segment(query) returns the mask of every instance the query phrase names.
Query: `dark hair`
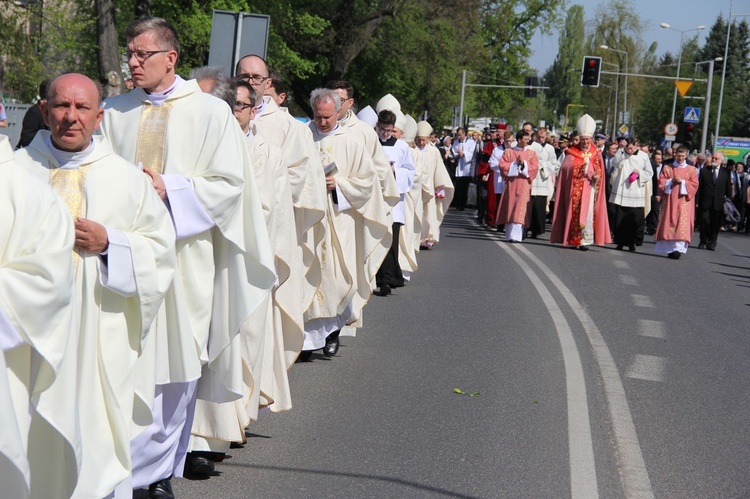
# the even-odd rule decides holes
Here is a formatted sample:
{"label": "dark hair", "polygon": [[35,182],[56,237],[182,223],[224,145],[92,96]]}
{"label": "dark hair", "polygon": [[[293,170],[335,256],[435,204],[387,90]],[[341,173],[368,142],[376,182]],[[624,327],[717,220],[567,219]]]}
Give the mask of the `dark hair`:
{"label": "dark hair", "polygon": [[144,17],[132,21],[126,28],[124,33],[128,42],[144,33],[150,31],[154,32],[156,40],[162,49],[167,49],[174,50],[179,56],[180,52],[180,45],[176,30],[167,20],[157,17]]}
{"label": "dark hair", "polygon": [[38,94],[41,100],[42,99],[46,99],[49,87],[52,81],[52,78],[47,78],[40,83],[38,89]]}
{"label": "dark hair", "polygon": [[527,121],[525,122],[524,122],[521,128],[525,127],[527,125],[531,126],[533,132],[534,128],[534,124],[528,121]]}
{"label": "dark hair", "polygon": [[378,115],[378,123],[385,125],[395,125],[396,121],[396,114],[389,110],[382,110]]}
{"label": "dark hair", "polygon": [[639,143],[637,138],[633,137],[630,137],[626,139],[626,145],[638,145]]}
{"label": "dark hair", "polygon": [[281,73],[273,69],[269,68],[268,72],[270,77],[272,81],[272,85],[277,95],[284,93],[287,93],[287,88],[283,80]]}
{"label": "dark hair", "polygon": [[688,152],[688,151],[687,147],[680,145],[673,151],[675,154],[680,152],[684,152],[686,155]]}
{"label": "dark hair", "polygon": [[235,89],[235,95],[237,89],[242,88],[248,91],[249,98],[253,103],[254,107],[257,103],[257,98],[258,96],[255,90],[250,84],[243,80],[235,77],[232,81],[234,85]]}
{"label": "dark hair", "polygon": [[516,134],[516,140],[519,141],[524,137],[529,137],[530,134],[525,130],[521,129]]}
{"label": "dark hair", "polygon": [[354,90],[352,84],[347,81],[343,80],[331,80],[326,84],[325,88],[333,90],[342,89],[346,91],[347,96],[348,100],[354,97]]}

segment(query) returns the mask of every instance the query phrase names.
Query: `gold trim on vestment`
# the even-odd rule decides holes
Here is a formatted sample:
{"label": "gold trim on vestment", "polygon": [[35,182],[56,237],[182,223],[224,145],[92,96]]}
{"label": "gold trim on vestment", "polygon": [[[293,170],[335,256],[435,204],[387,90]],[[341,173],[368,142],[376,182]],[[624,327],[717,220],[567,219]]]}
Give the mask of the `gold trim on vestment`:
{"label": "gold trim on vestment", "polygon": [[[79,218],[85,218],[86,210],[85,185],[87,172],[90,165],[85,165],[75,169],[51,168],[49,179],[50,185],[56,192],[65,204],[73,218],[74,222]],[[77,273],[78,264],[81,258],[78,248],[74,247],[72,256],[74,273]]]}
{"label": "gold trim on vestment", "polygon": [[168,102],[161,106],[156,106],[148,103],[143,105],[141,110],[139,126],[135,159],[136,163],[141,163],[143,167],[151,169],[161,174],[164,172],[166,147],[166,133],[171,106]]}

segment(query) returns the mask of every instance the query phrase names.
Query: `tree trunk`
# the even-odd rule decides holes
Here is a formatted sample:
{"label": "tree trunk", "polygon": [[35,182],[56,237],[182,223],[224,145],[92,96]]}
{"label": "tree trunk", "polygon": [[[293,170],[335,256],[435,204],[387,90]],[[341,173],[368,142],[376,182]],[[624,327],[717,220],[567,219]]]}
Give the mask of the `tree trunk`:
{"label": "tree trunk", "polygon": [[124,80],[120,68],[121,58],[119,52],[118,37],[115,20],[115,13],[114,0],[96,0],[97,18],[98,58],[98,64],[100,80],[106,82],[104,98],[124,92]]}

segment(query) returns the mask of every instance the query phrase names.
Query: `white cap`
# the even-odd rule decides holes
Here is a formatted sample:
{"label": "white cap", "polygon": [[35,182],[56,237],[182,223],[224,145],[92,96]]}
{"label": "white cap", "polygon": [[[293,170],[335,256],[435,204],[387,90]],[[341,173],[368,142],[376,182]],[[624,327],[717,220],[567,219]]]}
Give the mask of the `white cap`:
{"label": "white cap", "polygon": [[407,142],[414,142],[418,127],[416,121],[409,115],[405,115],[405,122],[406,120],[405,126],[403,130],[403,135],[402,139]]}
{"label": "white cap", "polygon": [[372,107],[368,105],[368,106],[359,111],[356,115],[358,119],[367,124],[373,128],[376,126],[378,117],[377,113],[372,109]]}
{"label": "white cap", "polygon": [[376,106],[377,114],[384,110],[390,110],[396,114],[401,111],[400,103],[398,101],[393,95],[389,93],[382,97],[378,102]]}
{"label": "white cap", "polygon": [[596,129],[596,123],[592,117],[585,113],[578,121],[576,127],[580,137],[593,137]]}
{"label": "white cap", "polygon": [[395,127],[399,129],[403,132],[405,128],[406,124],[406,116],[399,110],[394,112],[396,115],[396,120]]}
{"label": "white cap", "polygon": [[421,121],[417,123],[417,130],[416,137],[429,137],[433,130],[432,126],[426,121]]}

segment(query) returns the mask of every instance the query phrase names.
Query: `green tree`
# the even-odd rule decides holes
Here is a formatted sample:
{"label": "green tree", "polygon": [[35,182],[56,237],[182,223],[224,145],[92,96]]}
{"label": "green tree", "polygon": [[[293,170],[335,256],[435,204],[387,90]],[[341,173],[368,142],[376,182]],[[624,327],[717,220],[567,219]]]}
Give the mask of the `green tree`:
{"label": "green tree", "polygon": [[555,115],[560,114],[570,103],[580,103],[581,97],[580,73],[575,70],[580,69],[584,54],[584,42],[585,38],[584,21],[584,8],[579,5],[573,5],[568,11],[565,24],[559,35],[559,50],[553,64],[544,74],[545,84],[551,88],[546,94],[549,101],[549,105]]}

